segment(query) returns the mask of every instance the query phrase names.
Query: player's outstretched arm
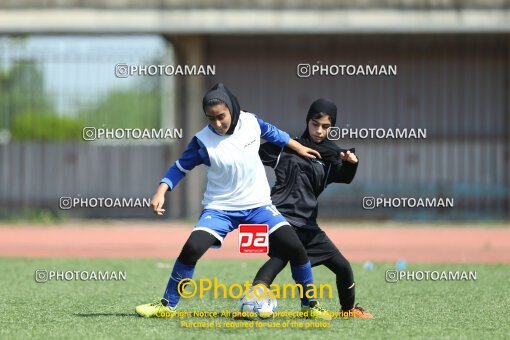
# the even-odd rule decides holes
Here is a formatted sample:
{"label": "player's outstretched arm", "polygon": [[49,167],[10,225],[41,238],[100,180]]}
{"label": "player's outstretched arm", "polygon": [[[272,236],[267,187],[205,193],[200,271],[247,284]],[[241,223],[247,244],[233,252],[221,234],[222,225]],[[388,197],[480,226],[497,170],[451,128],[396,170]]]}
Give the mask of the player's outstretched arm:
{"label": "player's outstretched arm", "polygon": [[320,153],[312,149],[302,145],[298,142],[290,138],[290,136],[285,132],[279,129],[273,125],[268,123],[257,117],[261,131],[261,137],[269,142],[274,144],[280,147],[287,146],[303,157],[312,158],[321,158]]}
{"label": "player's outstretched arm", "polygon": [[209,157],[206,150],[196,137],[193,138],[181,156],[169,169],[160,182],[160,184],[151,200],[151,207],[156,214],[161,215],[166,211],[162,208],[165,200],[164,196],[167,190],[173,190],[178,183],[185,177],[186,173],[190,172],[193,168],[201,164],[210,165]]}
{"label": "player's outstretched arm", "polygon": [[358,163],[358,159],[356,154],[355,153],[350,151],[351,150],[347,150],[344,152],[340,152],[340,158],[344,161],[346,161],[353,164],[357,164]]}
{"label": "player's outstretched arm", "polygon": [[327,183],[343,183],[347,184],[351,183],[355,176],[357,169],[359,161],[357,156],[353,149],[341,151],[339,155],[342,162],[339,164],[332,165],[328,178]]}
{"label": "player's outstretched arm", "polygon": [[160,184],[151,200],[151,207],[155,213],[159,215],[163,215],[165,211],[166,210],[162,208],[165,201],[165,197],[164,196],[166,192],[169,188],[168,184],[164,183],[160,183]]}
{"label": "player's outstretched arm", "polygon": [[287,146],[295,151],[295,152],[304,157],[311,158],[321,158],[320,153],[317,151],[308,147],[304,146],[295,140],[291,139],[290,139],[288,144]]}

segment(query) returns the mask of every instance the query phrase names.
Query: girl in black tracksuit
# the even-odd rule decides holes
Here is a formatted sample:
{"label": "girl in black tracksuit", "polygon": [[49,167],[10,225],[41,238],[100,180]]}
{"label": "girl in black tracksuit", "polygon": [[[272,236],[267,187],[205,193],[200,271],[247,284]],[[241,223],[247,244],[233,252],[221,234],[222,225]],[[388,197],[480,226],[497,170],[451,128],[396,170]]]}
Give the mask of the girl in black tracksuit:
{"label": "girl in black tracksuit", "polygon": [[[311,105],[306,119],[307,127],[302,136],[297,139],[300,143],[316,150],[321,154],[321,159],[307,159],[300,156],[287,147],[281,148],[269,143],[265,143],[260,147],[259,154],[263,164],[274,169],[276,177],[276,182],[271,191],[272,202],[294,228],[306,250],[312,266],[324,265],[336,274],[337,287],[342,312],[350,312],[344,315],[361,318],[369,318],[373,315],[354,305],[355,297],[355,287],[352,270],[350,264],[316,222],[318,211],[318,197],[329,183],[351,183],[356,173],[358,161],[353,149],[347,150],[340,149],[336,144],[326,138],[327,128],[335,125],[337,110],[336,105],[327,99],[319,99]],[[254,285],[261,283],[270,286],[276,276],[287,264],[285,249],[271,248],[269,252],[270,259],[260,268],[253,282]]]}

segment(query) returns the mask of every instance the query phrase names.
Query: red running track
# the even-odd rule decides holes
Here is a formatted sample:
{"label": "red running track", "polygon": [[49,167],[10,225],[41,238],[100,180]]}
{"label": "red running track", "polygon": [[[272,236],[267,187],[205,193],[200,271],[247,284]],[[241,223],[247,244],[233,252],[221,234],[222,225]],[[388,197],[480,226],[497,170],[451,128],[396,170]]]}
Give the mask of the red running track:
{"label": "red running track", "polygon": [[[0,225],[0,257],[9,257],[47,258],[53,257],[106,258],[176,258],[193,227],[180,223],[153,223],[129,222],[127,223],[70,223],[51,227],[24,225]],[[427,263],[510,263],[510,230],[509,226],[497,227],[463,227],[439,226],[405,227],[388,225],[377,227],[373,224],[366,226],[342,223],[342,227],[338,228],[325,224],[324,230],[347,258],[351,261],[394,261],[402,258],[407,261]],[[238,254],[238,233],[236,231],[228,235],[222,248],[209,250],[203,258],[214,259],[265,259],[266,255],[254,254]]]}

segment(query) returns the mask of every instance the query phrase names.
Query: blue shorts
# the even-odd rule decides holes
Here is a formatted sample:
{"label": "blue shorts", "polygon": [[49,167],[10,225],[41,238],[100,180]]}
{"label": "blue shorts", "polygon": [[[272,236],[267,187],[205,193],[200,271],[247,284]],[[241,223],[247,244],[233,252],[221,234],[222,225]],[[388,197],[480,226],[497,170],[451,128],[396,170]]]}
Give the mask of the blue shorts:
{"label": "blue shorts", "polygon": [[238,228],[239,224],[267,224],[269,228],[269,234],[270,234],[282,226],[290,224],[278,211],[274,205],[267,205],[251,209],[236,211],[232,211],[209,209],[204,209],[193,231],[198,230],[202,230],[207,232],[214,236],[219,241],[213,247],[217,248],[221,247],[224,239],[228,233]]}

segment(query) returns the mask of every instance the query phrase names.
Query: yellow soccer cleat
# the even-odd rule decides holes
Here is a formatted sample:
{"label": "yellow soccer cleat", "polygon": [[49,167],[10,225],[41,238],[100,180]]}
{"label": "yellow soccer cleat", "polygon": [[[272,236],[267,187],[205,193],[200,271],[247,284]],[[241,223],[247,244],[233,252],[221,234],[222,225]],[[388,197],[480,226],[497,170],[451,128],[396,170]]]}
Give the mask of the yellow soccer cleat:
{"label": "yellow soccer cleat", "polygon": [[332,319],[331,313],[325,310],[321,307],[320,307],[318,302],[316,301],[310,301],[311,306],[302,306],[301,308],[301,312],[305,313],[305,318],[318,319],[319,319],[327,321],[333,320]]}
{"label": "yellow soccer cleat", "polygon": [[153,303],[140,305],[135,308],[137,314],[143,317],[166,318],[172,318],[176,316],[177,312],[175,307],[171,307],[167,306],[168,302],[164,299]]}

